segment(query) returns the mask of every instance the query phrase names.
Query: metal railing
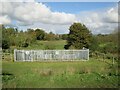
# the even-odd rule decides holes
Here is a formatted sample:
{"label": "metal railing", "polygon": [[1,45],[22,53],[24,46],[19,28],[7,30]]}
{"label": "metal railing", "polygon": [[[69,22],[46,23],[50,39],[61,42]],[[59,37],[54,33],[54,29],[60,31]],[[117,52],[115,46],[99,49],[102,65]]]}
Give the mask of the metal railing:
{"label": "metal railing", "polygon": [[51,61],[49,60],[54,61],[64,61],[69,60],[67,61],[71,60],[75,60],[73,61],[78,60],[89,60],[89,49],[84,49],[82,50],[14,50],[14,61],[49,61],[47,60]]}

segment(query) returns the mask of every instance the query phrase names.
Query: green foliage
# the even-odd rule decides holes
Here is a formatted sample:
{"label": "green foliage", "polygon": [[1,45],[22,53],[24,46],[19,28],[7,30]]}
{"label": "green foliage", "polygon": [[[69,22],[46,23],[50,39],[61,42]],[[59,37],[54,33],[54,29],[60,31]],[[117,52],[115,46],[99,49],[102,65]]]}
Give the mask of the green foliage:
{"label": "green foliage", "polygon": [[35,31],[36,35],[36,39],[39,40],[43,40],[45,36],[45,32],[41,29],[36,29]]}
{"label": "green foliage", "polygon": [[118,47],[119,49],[118,42],[118,32],[116,32],[106,35],[102,35],[100,34],[96,36],[96,39],[99,45],[98,47],[98,51],[106,54],[109,53],[113,54],[117,54],[118,52]]}
{"label": "green foliage", "polygon": [[106,54],[106,53],[110,52],[108,53],[114,53],[112,54],[117,53],[118,53],[118,46],[116,45],[113,44],[115,43],[107,43],[102,47],[101,47],[99,51]]}
{"label": "green foliage", "polygon": [[[10,28],[7,28],[3,26],[0,26],[3,28],[1,29],[0,30],[2,30],[2,37],[0,38],[3,38],[3,48],[7,47],[5,48],[14,47],[19,48],[19,49],[23,47],[27,48],[28,47],[36,42],[38,41],[36,40],[42,40],[40,41],[44,40],[51,41],[60,40],[59,37],[59,35],[57,34],[51,33],[53,32],[47,33],[43,30],[41,29],[34,29],[36,30],[32,29],[27,29],[27,31],[21,31],[23,30],[19,31],[18,29],[9,27]],[[46,45],[43,47],[50,48],[54,46],[47,45],[46,47]],[[10,46],[7,46],[8,45]]]}
{"label": "green foliage", "polygon": [[34,50],[39,49],[37,50],[41,49],[45,50],[46,49],[61,49],[59,50],[64,49],[64,44],[65,46],[66,42],[65,40],[61,40],[47,41],[40,41],[38,40],[34,43],[33,43],[27,47],[25,48],[21,48],[24,49],[36,49]]}
{"label": "green foliage", "polygon": [[51,32],[47,34],[46,32],[44,40],[52,41],[57,40],[59,40],[59,35],[56,34],[56,35],[52,32]]}
{"label": "green foliage", "polygon": [[[12,49],[16,48],[23,49],[65,49],[80,49],[84,47],[87,48],[89,48],[92,53],[96,52],[96,51],[98,52],[107,54],[108,53],[116,55],[118,54],[118,50],[120,50],[118,44],[118,36],[119,32],[117,31],[116,33],[116,31],[110,34],[108,34],[102,35],[104,34],[92,35],[91,33],[86,26],[80,23],[75,23],[71,25],[69,29],[70,30],[69,34],[54,34],[53,32],[47,33],[44,30],[40,29],[29,29],[26,31],[19,30],[15,28],[9,27],[4,27],[4,25],[1,25],[0,30],[2,31],[1,34],[2,34],[0,38],[0,42],[2,43],[0,46],[4,49],[12,48]],[[66,42],[67,40],[67,44]],[[118,58],[117,56],[116,58]],[[38,42],[39,41],[41,42]]]}
{"label": "green foliage", "polygon": [[12,74],[8,73],[2,73],[3,77],[2,78],[3,83],[4,83],[15,78]]}
{"label": "green foliage", "polygon": [[93,34],[91,41],[90,50],[93,52],[98,51],[99,47],[99,45],[98,41],[95,34],[94,36]]}
{"label": "green foliage", "polygon": [[2,25],[0,23],[0,47],[2,47]]}
{"label": "green foliage", "polygon": [[9,49],[10,47],[9,41],[6,39],[2,39],[2,49]]}
{"label": "green foliage", "polygon": [[15,28],[5,28],[5,26],[2,30],[2,36],[3,40],[4,40],[2,44],[5,45],[6,45],[8,42],[10,46],[23,47],[28,47],[29,45],[30,44],[34,42],[35,42],[36,38],[36,34],[35,34],[34,30],[30,29],[27,30],[29,31],[23,32],[24,31],[17,32],[19,31]]}
{"label": "green foliage", "polygon": [[68,34],[62,34],[62,38],[63,40],[67,40],[68,36]]}
{"label": "green foliage", "polygon": [[27,29],[29,30],[25,33],[26,37],[26,42],[30,44],[35,42],[36,40],[36,32],[32,29]]}
{"label": "green foliage", "polygon": [[26,34],[25,36],[25,34],[21,32],[22,33],[20,33],[16,36],[15,41],[16,42],[15,46],[20,47],[24,47],[25,43],[27,43],[27,39],[28,39]]}
{"label": "green foliage", "polygon": [[68,46],[68,49],[71,45],[72,46],[76,49],[82,49],[83,47],[88,48],[89,48],[89,47],[91,43],[90,44],[92,35],[91,33],[85,25],[80,23],[73,23],[75,24],[71,25],[69,29],[70,31],[68,35],[67,43],[68,41],[68,44],[64,47]]}
{"label": "green foliage", "polygon": [[22,43],[22,47],[28,47],[29,44],[26,42],[24,43]]}

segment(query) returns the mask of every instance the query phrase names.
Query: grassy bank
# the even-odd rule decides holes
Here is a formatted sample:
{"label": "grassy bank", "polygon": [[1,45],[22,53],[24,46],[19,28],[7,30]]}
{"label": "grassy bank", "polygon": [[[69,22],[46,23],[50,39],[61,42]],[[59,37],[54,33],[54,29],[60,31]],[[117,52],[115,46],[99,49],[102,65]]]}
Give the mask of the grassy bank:
{"label": "grassy bank", "polygon": [[11,49],[15,49],[13,48],[20,49],[28,49],[29,50],[31,49],[34,50],[32,49],[36,50],[43,49],[41,50],[50,49],[61,49],[59,50],[64,49],[64,45],[66,44],[66,40],[62,40],[48,41],[39,41],[39,40],[35,42],[30,44],[28,47],[18,47],[12,46]]}
{"label": "grassy bank", "polygon": [[106,88],[111,87],[117,87],[118,83],[118,71],[117,64],[116,62],[113,66],[111,61],[106,60],[106,62],[90,59],[89,61],[69,62],[5,62],[5,61],[2,63],[3,67],[3,88],[40,88],[53,87],[57,88],[62,87],[60,88],[65,87],[69,88],[73,87],[74,88],[78,87],[82,88],[87,87],[102,87]]}

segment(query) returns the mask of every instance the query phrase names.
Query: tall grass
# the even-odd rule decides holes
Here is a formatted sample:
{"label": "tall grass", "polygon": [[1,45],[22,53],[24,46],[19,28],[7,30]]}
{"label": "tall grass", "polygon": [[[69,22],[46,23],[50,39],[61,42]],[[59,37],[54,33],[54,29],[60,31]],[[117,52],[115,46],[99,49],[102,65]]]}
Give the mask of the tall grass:
{"label": "tall grass", "polygon": [[32,44],[26,48],[20,48],[23,49],[61,49],[59,50],[64,49],[64,44],[65,46],[66,42],[65,40],[59,40],[55,41],[35,41],[37,42]]}
{"label": "tall grass", "polygon": [[56,88],[63,87],[73,87],[71,88],[78,87],[82,88],[87,87],[116,87],[118,86],[118,82],[117,78],[119,74],[117,74],[119,73],[114,71],[118,69],[117,67],[117,63],[116,62],[113,66],[111,61],[109,64],[101,61],[90,59],[90,60],[86,62],[82,61],[76,62],[3,62],[3,73],[7,73],[11,75],[3,75],[4,80],[3,83],[3,87],[6,88],[15,88],[26,88],[24,87],[31,88],[29,87],[35,88],[58,87]]}

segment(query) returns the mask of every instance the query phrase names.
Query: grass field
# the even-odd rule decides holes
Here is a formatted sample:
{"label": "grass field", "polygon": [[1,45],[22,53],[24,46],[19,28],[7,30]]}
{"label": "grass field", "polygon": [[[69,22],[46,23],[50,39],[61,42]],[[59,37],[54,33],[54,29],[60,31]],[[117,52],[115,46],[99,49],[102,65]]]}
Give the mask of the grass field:
{"label": "grass field", "polygon": [[114,65],[112,65],[112,61],[108,60],[105,60],[105,62],[96,60],[94,59],[90,59],[89,61],[85,61],[67,62],[12,62],[4,61],[2,62],[3,72],[2,71],[3,78],[2,76],[3,82],[3,88],[65,88],[84,88],[88,87],[91,88],[93,87],[98,88],[96,87],[108,88],[113,87],[111,88],[118,87],[118,67],[116,61]]}
{"label": "grass field", "polygon": [[64,45],[66,44],[66,40],[57,40],[55,41],[37,41],[26,48],[21,48],[24,49],[43,49],[41,50],[46,49],[61,49],[59,50],[64,49]]}
{"label": "grass field", "polygon": [[[104,59],[99,60],[95,58],[96,59],[90,58],[90,60],[88,61],[79,61],[61,62],[12,62],[13,60],[14,59],[9,56],[6,55],[7,58],[2,62],[2,74],[3,88],[114,88],[118,87],[118,76],[120,75],[118,72],[118,65],[116,61],[115,64],[112,64],[112,60],[110,59],[105,59],[105,61],[101,61]],[[65,46],[66,42],[65,40],[60,40],[58,41],[37,41],[26,48],[17,48],[20,49],[29,49],[27,50],[33,49],[31,50],[36,49],[38,50],[43,49],[64,49],[64,44]],[[16,47],[12,47],[13,49]]]}

